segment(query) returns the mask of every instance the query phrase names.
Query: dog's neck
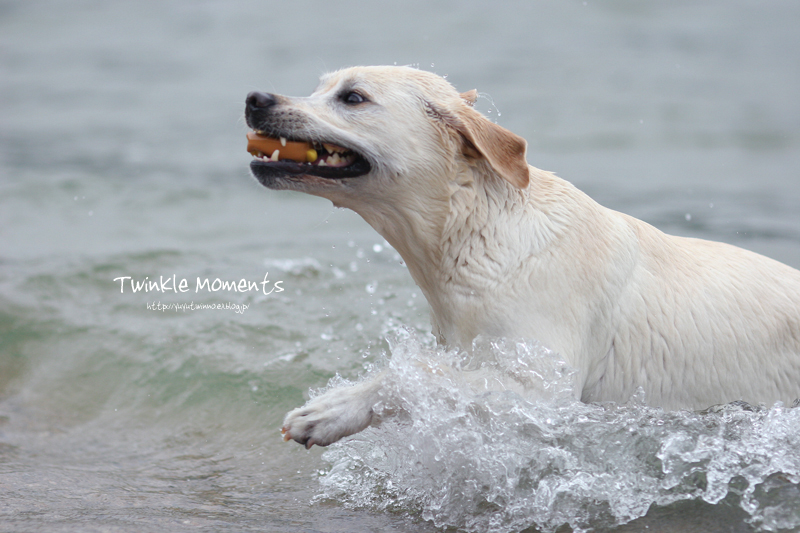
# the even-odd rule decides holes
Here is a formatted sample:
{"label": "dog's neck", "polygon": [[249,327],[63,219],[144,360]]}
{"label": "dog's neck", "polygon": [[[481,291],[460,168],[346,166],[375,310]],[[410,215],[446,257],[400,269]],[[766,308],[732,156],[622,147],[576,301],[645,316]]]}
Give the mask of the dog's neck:
{"label": "dog's neck", "polygon": [[380,205],[380,211],[362,207],[358,211],[402,256],[414,280],[423,292],[431,308],[434,331],[442,344],[459,345],[470,342],[474,332],[469,328],[463,332],[445,331],[438,324],[463,324],[464,302],[485,300],[484,292],[492,287],[507,286],[518,264],[547,246],[558,229],[547,209],[536,197],[547,198],[555,176],[531,167],[531,182],[528,188],[521,190],[511,185],[487,168],[470,166],[463,164],[448,183],[448,190],[425,196],[425,205]]}
{"label": "dog's neck", "polygon": [[[487,295],[485,291],[502,291],[510,289],[521,264],[544,249],[554,237],[557,229],[538,199],[538,195],[548,188],[551,175],[530,166],[530,185],[524,189],[518,189],[486,168],[462,175],[471,177],[463,181],[451,196],[449,213],[440,239],[441,253],[437,279],[438,287],[428,298],[433,315],[434,331],[442,343],[462,346],[478,334],[505,335],[506,331],[486,331],[486,324],[481,324],[480,311],[473,308],[473,303],[494,301],[494,295]],[[446,331],[444,325],[463,324],[463,330]],[[464,317],[475,315],[472,321]]]}
{"label": "dog's neck", "polygon": [[440,244],[442,232],[446,222],[449,205],[446,195],[425,195],[416,202],[405,203],[365,202],[349,206],[365,219],[402,257],[413,279],[421,288],[427,298],[438,279],[437,273],[441,262],[442,252]]}

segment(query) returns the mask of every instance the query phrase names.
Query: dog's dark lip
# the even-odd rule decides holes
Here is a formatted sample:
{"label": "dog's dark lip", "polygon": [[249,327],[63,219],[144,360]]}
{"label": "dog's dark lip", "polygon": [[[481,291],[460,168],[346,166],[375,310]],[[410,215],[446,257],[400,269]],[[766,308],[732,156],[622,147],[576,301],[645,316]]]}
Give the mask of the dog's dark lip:
{"label": "dog's dark lip", "polygon": [[350,165],[343,167],[319,166],[308,163],[298,163],[290,160],[272,161],[265,161],[255,158],[250,164],[250,168],[253,174],[262,184],[267,185],[265,182],[273,183],[275,179],[294,177],[313,176],[334,180],[363,176],[371,171],[371,166],[363,157],[357,156],[356,160]]}

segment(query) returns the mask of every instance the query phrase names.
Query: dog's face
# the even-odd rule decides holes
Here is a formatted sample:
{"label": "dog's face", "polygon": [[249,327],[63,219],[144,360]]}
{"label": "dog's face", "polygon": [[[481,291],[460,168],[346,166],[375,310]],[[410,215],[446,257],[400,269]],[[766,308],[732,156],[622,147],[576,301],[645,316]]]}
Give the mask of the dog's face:
{"label": "dog's face", "polygon": [[311,96],[299,98],[252,92],[247,99],[246,120],[249,127],[267,137],[309,142],[319,155],[314,162],[297,162],[289,160],[272,161],[265,157],[256,157],[251,164],[253,175],[268,188],[296,190],[328,198],[337,205],[349,207],[363,214],[365,203],[405,203],[421,211],[434,208],[432,204],[446,202],[460,168],[485,162],[500,176],[518,187],[526,187],[528,179],[524,140],[492,123],[471,108],[477,95],[474,91],[461,95],[447,82],[437,75],[407,67],[356,67],[325,75]]}

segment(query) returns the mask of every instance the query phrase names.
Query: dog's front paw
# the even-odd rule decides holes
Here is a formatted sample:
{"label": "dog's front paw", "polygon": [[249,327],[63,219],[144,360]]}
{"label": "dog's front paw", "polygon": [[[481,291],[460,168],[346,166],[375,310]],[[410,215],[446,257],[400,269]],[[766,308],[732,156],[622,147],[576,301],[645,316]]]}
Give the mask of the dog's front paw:
{"label": "dog's front paw", "polygon": [[285,441],[292,439],[303,445],[308,449],[315,444],[319,446],[326,446],[342,438],[363,430],[373,422],[373,406],[377,400],[378,382],[368,381],[352,386],[335,388],[311,400],[304,406],[289,412],[286,416],[281,430]]}

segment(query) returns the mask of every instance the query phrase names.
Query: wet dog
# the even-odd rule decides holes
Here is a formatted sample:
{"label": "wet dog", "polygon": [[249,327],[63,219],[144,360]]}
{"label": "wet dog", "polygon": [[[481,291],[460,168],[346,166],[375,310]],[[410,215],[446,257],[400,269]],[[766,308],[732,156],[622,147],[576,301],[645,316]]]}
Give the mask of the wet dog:
{"label": "wet dog", "polygon": [[[472,108],[477,92],[459,93],[440,76],[406,67],[358,67],[326,75],[311,96],[298,98],[251,92],[246,101],[246,121],[257,137],[308,147],[307,160],[292,160],[254,150],[251,173],[268,188],[296,190],[326,198],[338,206],[354,209],[400,253],[431,307],[433,332],[443,345],[468,349],[476,335],[537,339],[561,355],[578,373],[577,395],[584,401],[625,401],[641,386],[649,404],[669,409],[698,408],[736,400],[770,403],[800,398],[800,272],[773,260],[726,244],[669,236],[639,220],[602,207],[566,181],[526,163],[526,140],[494,124]],[[384,374],[353,386],[332,389],[285,416],[283,435],[306,445],[327,445],[370,425]]]}

